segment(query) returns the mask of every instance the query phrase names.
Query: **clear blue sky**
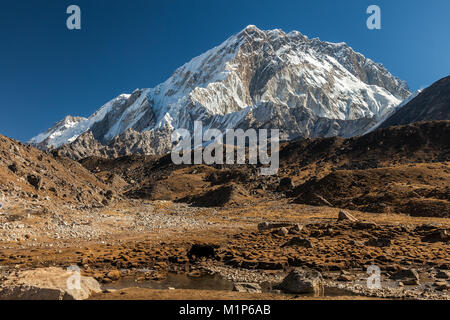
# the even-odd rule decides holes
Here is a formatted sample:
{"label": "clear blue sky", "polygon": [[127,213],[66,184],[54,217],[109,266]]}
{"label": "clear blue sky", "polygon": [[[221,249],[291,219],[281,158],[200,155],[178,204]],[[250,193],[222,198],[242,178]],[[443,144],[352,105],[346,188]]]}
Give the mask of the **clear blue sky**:
{"label": "clear blue sky", "polygon": [[[286,31],[297,30],[309,36],[332,42],[345,42],[374,61],[381,62],[395,75],[407,81],[413,90],[427,86],[450,73],[450,0],[347,0],[343,1],[327,0],[308,1],[304,0],[195,0],[36,0],[32,1],[0,0],[0,133],[21,140],[26,140],[49,127],[67,114],[88,116],[104,103],[122,93],[132,92],[136,88],[152,87],[168,78],[177,67],[228,38],[250,24],[266,29],[280,28]],[[369,31],[366,27],[366,8],[371,4],[378,4],[382,11],[382,31]],[[72,4],[80,5],[82,12],[82,31],[69,31],[66,27],[66,8]]]}

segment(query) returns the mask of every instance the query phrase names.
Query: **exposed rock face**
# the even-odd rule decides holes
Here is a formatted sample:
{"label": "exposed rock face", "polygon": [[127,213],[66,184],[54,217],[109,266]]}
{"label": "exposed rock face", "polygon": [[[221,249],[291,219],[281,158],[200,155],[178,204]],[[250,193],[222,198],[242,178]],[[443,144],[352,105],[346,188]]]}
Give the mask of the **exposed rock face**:
{"label": "exposed rock face", "polygon": [[424,90],[403,107],[398,109],[396,112],[380,125],[381,128],[385,128],[391,126],[403,125],[415,122],[434,120],[450,120],[450,75],[438,81],[428,88]]}
{"label": "exposed rock face", "polygon": [[120,135],[115,137],[111,142],[105,145],[101,144],[94,136],[91,130],[84,133],[72,143],[67,145],[63,145],[59,150],[62,155],[78,160],[91,156],[95,156],[111,158],[128,155],[137,154],[158,155],[168,153],[171,149],[171,130],[166,127],[156,130],[140,132],[129,129]]}
{"label": "exposed rock face", "polygon": [[99,284],[94,278],[81,276],[80,281],[80,287],[75,289],[71,288],[66,283],[70,282],[72,274],[61,268],[50,267],[41,269],[22,271],[10,275],[7,279],[0,287],[0,299],[11,300],[83,300],[88,298],[92,293],[100,293],[101,289]]}
{"label": "exposed rock face", "polygon": [[[154,88],[137,90],[130,95],[122,95],[110,101],[89,118],[69,117],[29,141],[42,148],[56,148],[72,143],[64,152],[77,158],[89,155],[120,155],[133,153],[160,154],[170,150],[170,134],[174,129],[183,128],[192,131],[194,120],[202,120],[204,129],[215,128],[223,131],[232,128],[277,128],[281,130],[281,139],[293,139],[299,137],[322,137],[335,136],[350,137],[368,131],[380,119],[410,94],[406,83],[394,77],[382,66],[354,51],[344,43],[335,44],[308,38],[295,30],[287,34],[280,30],[261,31],[254,26],[250,26],[217,47],[210,50],[176,70],[168,80]],[[90,129],[91,135],[83,136]]]}

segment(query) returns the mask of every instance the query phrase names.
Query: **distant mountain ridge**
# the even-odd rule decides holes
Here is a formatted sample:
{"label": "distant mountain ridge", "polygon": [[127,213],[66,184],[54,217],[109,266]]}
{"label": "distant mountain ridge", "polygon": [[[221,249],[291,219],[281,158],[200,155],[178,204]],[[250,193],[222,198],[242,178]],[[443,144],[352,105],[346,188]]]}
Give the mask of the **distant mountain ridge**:
{"label": "distant mountain ridge", "polygon": [[443,78],[421,92],[413,99],[401,108],[400,108],[379,126],[382,128],[399,125],[405,125],[411,123],[422,121],[439,120],[450,120],[450,76]]}
{"label": "distant mountain ridge", "polygon": [[128,154],[132,152],[150,154],[161,154],[170,150],[170,135],[177,127],[192,130],[194,120],[202,120],[204,129],[215,128],[222,130],[233,128],[280,128],[282,139],[337,136],[348,137],[364,133],[368,130],[410,95],[407,83],[394,77],[382,66],[356,52],[344,43],[335,44],[309,38],[296,31],[285,33],[280,29],[263,31],[254,26],[249,26],[218,46],[193,59],[175,71],[168,80],[154,88],[137,90],[130,95],[122,95],[108,102],[89,118],[69,117],[28,141],[43,149],[63,147],[67,154],[77,157],[98,154]]}

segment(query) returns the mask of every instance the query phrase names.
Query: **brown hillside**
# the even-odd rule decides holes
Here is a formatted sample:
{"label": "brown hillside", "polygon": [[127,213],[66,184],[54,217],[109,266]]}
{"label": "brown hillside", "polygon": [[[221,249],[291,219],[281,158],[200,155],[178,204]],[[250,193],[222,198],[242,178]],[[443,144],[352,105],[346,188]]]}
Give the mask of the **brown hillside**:
{"label": "brown hillside", "polygon": [[113,198],[117,194],[114,190],[103,183],[94,175],[77,162],[67,158],[61,157],[43,152],[35,148],[0,135],[0,190],[5,195],[23,200],[32,200],[34,199],[51,201],[52,203],[59,202],[90,205],[101,205],[101,203]]}
{"label": "brown hillside", "polygon": [[221,166],[187,165],[177,166],[172,163],[169,155],[161,157],[147,156],[128,156],[115,159],[89,158],[80,161],[86,168],[100,176],[106,183],[111,175],[126,182],[120,189],[127,197],[157,200],[178,200],[201,206],[221,205],[228,204],[227,185],[232,184],[237,188],[241,187],[249,196],[234,197],[233,204],[246,203],[258,198],[271,199],[290,197],[300,203],[324,205],[357,209],[370,212],[391,212],[406,213],[422,216],[447,216],[449,211],[448,197],[450,149],[450,121],[433,121],[377,130],[367,135],[350,139],[334,138],[310,139],[283,144],[280,151],[280,169],[277,175],[266,177],[260,176],[258,167],[249,165],[225,165]]}

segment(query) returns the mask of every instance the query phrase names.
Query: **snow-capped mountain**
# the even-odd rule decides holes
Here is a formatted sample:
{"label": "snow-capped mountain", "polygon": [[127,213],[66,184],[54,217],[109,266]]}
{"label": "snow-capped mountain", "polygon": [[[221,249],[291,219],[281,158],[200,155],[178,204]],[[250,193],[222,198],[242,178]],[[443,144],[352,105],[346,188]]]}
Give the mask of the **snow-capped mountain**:
{"label": "snow-capped mountain", "polygon": [[[102,154],[116,154],[118,144],[128,152],[158,153],[167,152],[169,147],[170,132],[178,128],[193,129],[194,120],[202,120],[204,129],[213,127],[223,130],[230,128],[280,128],[283,138],[330,136],[353,136],[367,131],[410,95],[407,84],[392,75],[381,65],[373,62],[343,43],[336,44],[309,38],[296,31],[285,34],[281,29],[263,31],[254,26],[249,26],[218,46],[193,59],[175,71],[168,80],[154,88],[137,90],[130,95],[122,95],[110,101],[89,118],[68,117],[45,132],[31,139],[30,142],[43,148],[57,148],[71,143],[69,150],[83,149],[82,155],[91,154],[86,146],[94,139],[99,147],[109,148],[108,152],[103,150]],[[131,143],[141,145],[138,149],[126,145]]]}
{"label": "snow-capped mountain", "polygon": [[82,134],[87,131],[97,122],[103,120],[106,115],[119,105],[124,103],[131,95],[123,94],[118,97],[110,101],[103,106],[89,118],[79,117],[67,116],[62,120],[56,123],[45,132],[40,134],[29,141],[34,144],[40,144],[44,143],[43,147],[53,148],[58,147],[64,144],[70,143],[77,139]]}
{"label": "snow-capped mountain", "polygon": [[379,128],[384,122],[398,111],[401,109],[411,101],[417,97],[422,91],[423,90],[417,90],[409,96],[398,105],[397,107],[393,108],[380,118],[376,124],[365,133],[366,134],[367,134]]}

